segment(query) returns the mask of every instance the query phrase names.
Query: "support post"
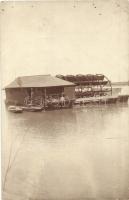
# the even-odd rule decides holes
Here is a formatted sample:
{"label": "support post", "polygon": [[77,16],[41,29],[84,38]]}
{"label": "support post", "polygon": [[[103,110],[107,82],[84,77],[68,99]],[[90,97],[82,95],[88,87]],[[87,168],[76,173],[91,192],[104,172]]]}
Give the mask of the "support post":
{"label": "support post", "polygon": [[44,107],[46,107],[46,97],[47,95],[46,88],[44,88]]}

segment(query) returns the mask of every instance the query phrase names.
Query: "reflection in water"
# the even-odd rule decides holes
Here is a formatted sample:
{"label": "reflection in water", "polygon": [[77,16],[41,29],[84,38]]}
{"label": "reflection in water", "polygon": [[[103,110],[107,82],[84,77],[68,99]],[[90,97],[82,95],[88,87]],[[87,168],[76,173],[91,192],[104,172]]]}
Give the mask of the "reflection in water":
{"label": "reflection in water", "polygon": [[17,115],[12,113],[6,113],[4,121],[3,152],[3,181],[4,179],[9,159],[10,148],[12,150],[10,160],[10,169],[7,176],[4,193],[4,199],[19,200],[47,200],[54,199],[58,200],[67,199],[79,199],[77,200],[92,198],[104,199],[105,198],[129,198],[129,161],[128,157],[129,153],[129,139],[128,130],[129,122],[128,118],[129,114],[129,109],[128,105],[121,105],[93,106],[83,107],[72,109],[52,111],[37,113],[33,113],[25,112],[22,114]]}

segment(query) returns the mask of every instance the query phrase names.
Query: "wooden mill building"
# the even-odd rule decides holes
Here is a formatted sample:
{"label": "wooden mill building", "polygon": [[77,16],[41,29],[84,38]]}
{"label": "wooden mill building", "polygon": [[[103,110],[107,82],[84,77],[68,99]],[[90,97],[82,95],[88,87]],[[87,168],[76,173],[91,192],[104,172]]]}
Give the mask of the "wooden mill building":
{"label": "wooden mill building", "polygon": [[71,100],[75,98],[75,84],[71,82],[64,80],[62,80],[56,77],[49,75],[35,75],[33,76],[24,76],[16,78],[15,80],[5,87],[6,99],[6,104],[10,105],[11,104],[20,105],[24,105],[25,103],[25,99],[31,96],[32,98],[32,95],[35,99],[39,97],[43,99],[44,101],[49,97],[54,98],[58,98],[62,95],[66,96]]}

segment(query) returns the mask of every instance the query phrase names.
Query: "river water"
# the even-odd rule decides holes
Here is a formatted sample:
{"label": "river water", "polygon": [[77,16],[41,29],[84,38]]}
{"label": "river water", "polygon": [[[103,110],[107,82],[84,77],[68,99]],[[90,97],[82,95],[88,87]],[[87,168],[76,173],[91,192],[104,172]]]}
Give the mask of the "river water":
{"label": "river water", "polygon": [[129,199],[129,109],[128,104],[118,104],[116,105],[99,105],[80,107],[72,109],[61,110],[32,113],[26,112],[19,114],[8,113],[5,109],[3,117],[2,154],[3,160],[2,164],[3,198],[5,200],[69,200],[100,199]]}

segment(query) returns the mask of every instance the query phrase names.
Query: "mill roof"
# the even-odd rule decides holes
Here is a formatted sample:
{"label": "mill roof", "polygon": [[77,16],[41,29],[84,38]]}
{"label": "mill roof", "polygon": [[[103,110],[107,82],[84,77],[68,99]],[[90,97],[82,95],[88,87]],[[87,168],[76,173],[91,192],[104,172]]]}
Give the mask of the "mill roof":
{"label": "mill roof", "polygon": [[56,77],[49,75],[35,75],[33,76],[26,76],[18,77],[8,85],[5,88],[5,89],[10,88],[22,88],[37,87],[41,87],[45,88],[50,87],[67,86],[74,86],[74,84],[72,82],[66,81]]}

